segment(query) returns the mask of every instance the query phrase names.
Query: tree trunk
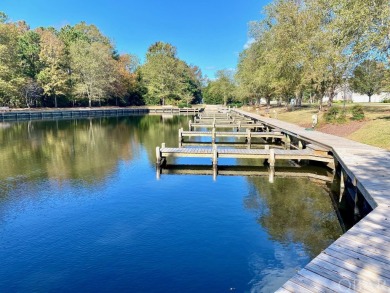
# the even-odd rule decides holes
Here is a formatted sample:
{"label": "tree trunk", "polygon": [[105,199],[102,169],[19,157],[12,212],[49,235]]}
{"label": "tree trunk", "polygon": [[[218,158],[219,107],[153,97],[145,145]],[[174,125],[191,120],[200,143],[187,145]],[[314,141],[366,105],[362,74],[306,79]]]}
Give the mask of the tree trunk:
{"label": "tree trunk", "polygon": [[29,110],[30,108],[30,107],[27,94],[25,96],[26,104],[28,108]]}
{"label": "tree trunk", "polygon": [[54,95],[55,104],[55,108],[57,108],[58,104],[57,106],[57,97],[58,96]]}
{"label": "tree trunk", "polygon": [[91,108],[91,98],[89,96],[89,108]]}
{"label": "tree trunk", "polygon": [[371,103],[371,95],[367,96],[369,97],[369,103]]}
{"label": "tree trunk", "polygon": [[270,103],[271,97],[270,96],[266,96],[267,107],[270,107]]}
{"label": "tree trunk", "polygon": [[302,101],[302,95],[303,94],[300,93],[296,94],[295,106],[300,107],[301,107]]}
{"label": "tree trunk", "polygon": [[323,96],[323,93],[321,93],[318,98],[319,106],[319,110],[322,111]]}

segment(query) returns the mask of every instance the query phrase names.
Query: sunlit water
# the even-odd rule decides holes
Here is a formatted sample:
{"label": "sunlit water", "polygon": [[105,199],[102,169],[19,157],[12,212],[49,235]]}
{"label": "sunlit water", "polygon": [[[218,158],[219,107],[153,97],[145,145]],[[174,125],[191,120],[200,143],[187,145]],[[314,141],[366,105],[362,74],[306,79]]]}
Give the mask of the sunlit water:
{"label": "sunlit water", "polygon": [[[155,166],[155,147],[163,142],[170,146],[178,146],[178,128],[188,126],[188,118],[182,117],[138,116],[140,117],[87,119],[83,120],[5,123],[0,124],[0,292],[273,292],[342,233],[325,185],[313,182],[308,179],[278,178],[271,185],[266,177],[218,176],[215,182],[211,176],[183,175],[163,175],[157,181]],[[179,163],[209,164],[210,160],[182,159]]]}

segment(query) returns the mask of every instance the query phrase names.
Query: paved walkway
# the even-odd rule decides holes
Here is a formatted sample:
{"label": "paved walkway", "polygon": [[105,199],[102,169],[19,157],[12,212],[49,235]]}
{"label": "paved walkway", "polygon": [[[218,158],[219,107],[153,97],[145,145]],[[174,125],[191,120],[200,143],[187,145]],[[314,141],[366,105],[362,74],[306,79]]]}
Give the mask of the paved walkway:
{"label": "paved walkway", "polygon": [[356,181],[358,188],[374,210],[326,249],[280,288],[277,292],[390,292],[390,151],[356,142],[343,138],[315,131],[309,131],[296,125],[275,119],[267,118],[240,110],[233,110],[238,113],[256,119],[269,125],[280,129],[284,132],[321,145],[331,150],[350,178]]}

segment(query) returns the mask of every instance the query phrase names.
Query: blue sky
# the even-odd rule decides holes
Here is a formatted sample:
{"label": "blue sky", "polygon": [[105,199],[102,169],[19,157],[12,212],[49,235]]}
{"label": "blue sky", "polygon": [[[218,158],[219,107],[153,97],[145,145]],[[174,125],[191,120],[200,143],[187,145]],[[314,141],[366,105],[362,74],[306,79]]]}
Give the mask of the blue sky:
{"label": "blue sky", "polygon": [[89,24],[95,24],[102,32],[113,40],[119,52],[136,54],[142,60],[148,47],[156,41],[168,42],[177,47],[179,57],[190,64],[200,66],[204,74],[212,78],[216,70],[236,67],[239,52],[243,50],[245,44],[248,40],[248,22],[261,19],[262,8],[271,0],[201,0],[194,1],[176,0],[141,0],[137,1],[113,0],[53,0],[1,0],[0,11],[4,11],[12,21],[25,20],[33,28],[41,26],[53,26],[57,28],[67,24],[73,25],[81,21],[85,21]]}

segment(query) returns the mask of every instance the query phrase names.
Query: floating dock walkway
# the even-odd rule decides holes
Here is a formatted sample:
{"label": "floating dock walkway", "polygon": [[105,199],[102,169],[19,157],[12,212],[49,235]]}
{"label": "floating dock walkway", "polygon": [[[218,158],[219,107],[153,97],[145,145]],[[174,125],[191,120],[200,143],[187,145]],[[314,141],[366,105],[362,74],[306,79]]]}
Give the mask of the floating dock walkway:
{"label": "floating dock walkway", "polygon": [[200,122],[196,123],[196,122],[189,121],[189,130],[191,131],[197,128],[229,128],[236,129],[237,131],[242,128],[257,130],[265,128],[264,127],[264,125],[260,123],[247,123],[245,122],[241,123],[241,121],[235,122],[231,121],[225,122],[224,121],[220,122],[217,120],[213,121],[207,122]]}
{"label": "floating dock walkway", "polygon": [[213,167],[217,167],[219,158],[232,158],[236,159],[240,158],[251,159],[257,159],[268,160],[269,165],[273,168],[276,160],[308,160],[324,162],[330,165],[333,164],[334,160],[332,156],[325,154],[319,153],[314,150],[309,148],[300,150],[259,149],[218,149],[216,145],[212,148],[167,148],[163,142],[162,147],[156,147],[156,164],[159,166],[165,164],[168,157],[186,157],[211,158]]}
{"label": "floating dock walkway", "polygon": [[390,152],[379,148],[370,146],[343,138],[314,131],[308,131],[296,125],[274,119],[263,117],[240,110],[232,110],[236,113],[252,119],[259,120],[267,126],[282,129],[283,133],[303,141],[320,145],[324,148],[331,150],[337,162],[337,168],[341,170],[341,188],[347,179],[353,183],[355,201],[357,205],[358,191],[362,194],[373,210],[358,223],[327,248],[280,288],[277,292],[390,292]]}
{"label": "floating dock walkway", "polygon": [[285,137],[280,131],[268,132],[252,132],[249,128],[244,132],[222,132],[216,131],[214,127],[211,131],[184,131],[182,127],[179,131],[179,143],[182,143],[184,137],[210,137],[212,140],[212,142],[216,142],[216,138],[228,137],[226,138],[245,138],[247,143],[251,145],[252,138],[264,138],[266,139],[271,138],[276,139],[276,138],[280,139],[284,139]]}

